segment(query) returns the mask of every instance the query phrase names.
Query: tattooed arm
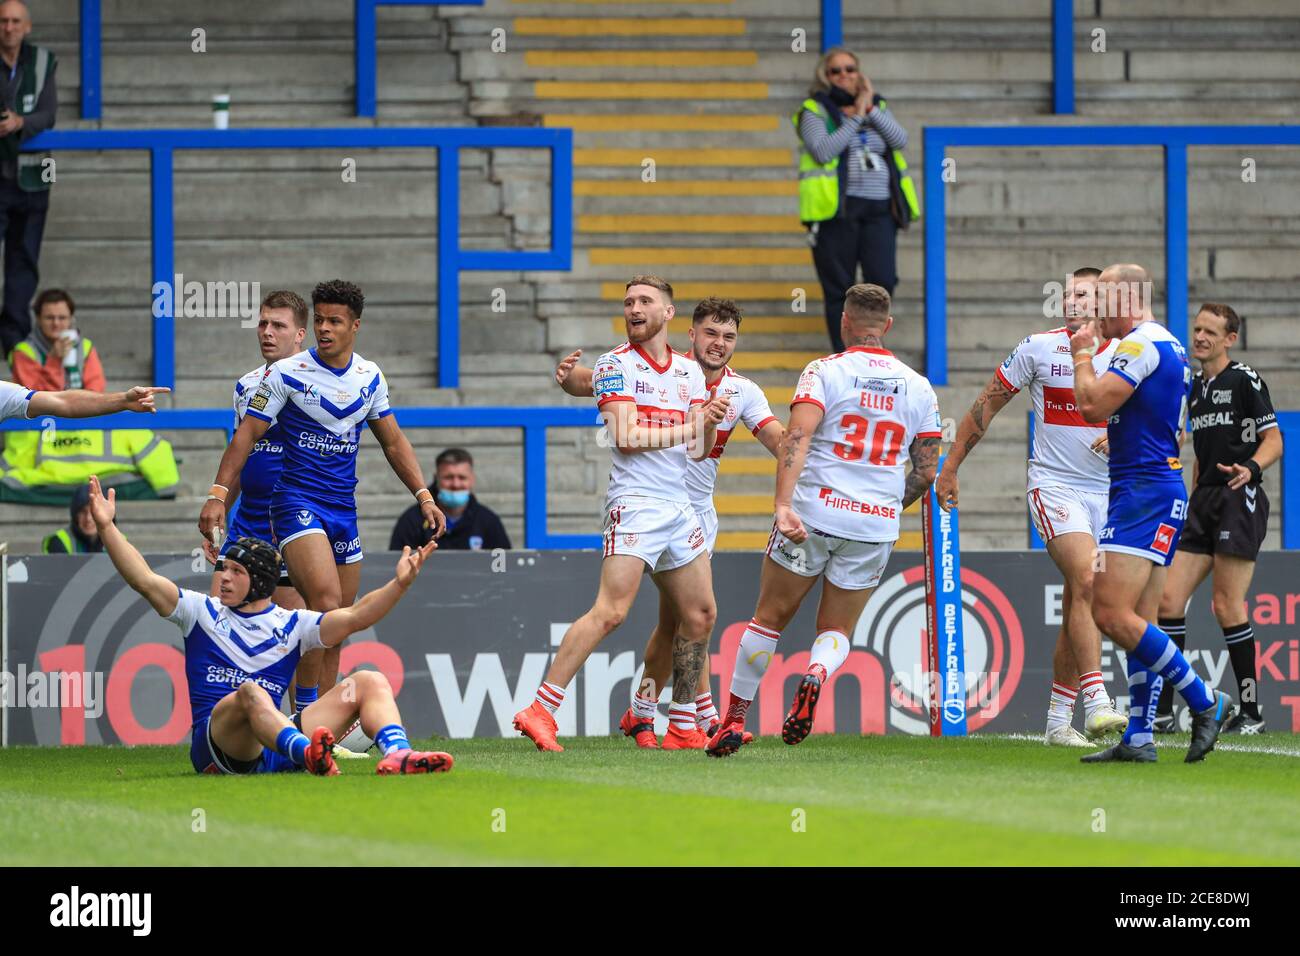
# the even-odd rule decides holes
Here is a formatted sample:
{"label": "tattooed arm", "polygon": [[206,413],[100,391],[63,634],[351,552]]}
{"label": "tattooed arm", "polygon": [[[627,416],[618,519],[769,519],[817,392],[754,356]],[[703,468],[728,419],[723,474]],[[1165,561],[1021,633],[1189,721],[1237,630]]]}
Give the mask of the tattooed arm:
{"label": "tattooed arm", "polygon": [[[959,424],[955,439],[945,459],[943,469],[937,480],[936,489],[939,505],[945,511],[958,506],[959,485],[958,478],[958,469],[966,456],[984,436],[992,420],[1016,393],[996,373],[986,386]],[[915,457],[913,461],[914,474],[917,466]],[[911,490],[911,474],[907,490]],[[904,505],[911,503],[905,498]]]}
{"label": "tattooed arm", "polygon": [[905,509],[927,492],[935,477],[942,438],[935,436],[915,438],[908,451],[911,462],[911,470],[906,478],[902,505]]}
{"label": "tattooed arm", "polygon": [[789,425],[785,432],[777,449],[777,474],[774,507],[777,529],[795,544],[801,544],[806,538],[807,533],[791,505],[794,488],[803,469],[808,450],[810,438],[820,424],[824,414],[821,405],[810,401],[798,401],[792,405]]}

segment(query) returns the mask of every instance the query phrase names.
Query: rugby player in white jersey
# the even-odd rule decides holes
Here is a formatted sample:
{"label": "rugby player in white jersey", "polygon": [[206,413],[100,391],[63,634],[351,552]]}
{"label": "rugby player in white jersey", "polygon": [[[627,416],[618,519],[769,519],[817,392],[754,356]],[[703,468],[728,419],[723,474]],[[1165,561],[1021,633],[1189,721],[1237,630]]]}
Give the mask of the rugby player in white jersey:
{"label": "rugby player in white jersey", "polygon": [[758,605],[738,647],[726,716],[706,747],[706,754],[717,757],[732,755],[744,742],[744,719],[782,634],[819,577],[824,579],[809,664],[782,728],[785,743],[798,745],[811,732],[821,689],[848,657],[852,635],[862,611],[880,579],[898,535],[901,512],[928,490],[935,475],[942,437],[937,401],[930,383],[883,347],[883,339],[893,325],[889,292],[876,285],[858,284],[848,289],[840,327],[848,350],[809,363],[798,381],[778,458],[774,529],[762,564]]}
{"label": "rugby player in white jersey", "polygon": [[671,284],[654,275],[641,275],[628,281],[623,305],[628,342],[598,358],[591,385],[611,441],[612,464],[607,493],[603,559],[598,593],[593,607],[570,626],[533,703],[515,715],[514,726],[544,751],[561,751],[554,714],[563,701],[566,689],[596,646],[626,618],[646,570],[675,611],[677,623],[673,640],[673,708],[692,713],[716,613],[705,536],[683,482],[687,458],[704,459],[715,446],[718,426],[726,419],[730,403],[725,395],[706,391],[701,365],[669,348],[667,326],[674,313]]}
{"label": "rugby player in white jersey", "polygon": [[[219,559],[238,538],[250,537],[270,542],[273,538],[270,516],[271,495],[283,467],[284,434],[278,424],[271,426],[261,440],[256,443],[234,485],[226,490],[227,528],[225,543],[217,549],[214,542],[205,542],[205,550],[217,566],[214,570],[209,595],[218,597],[222,573]],[[300,352],[306,335],[308,307],[301,297],[292,291],[276,290],[262,300],[256,332],[263,363],[240,377],[234,384],[233,403],[236,430],[246,413],[248,406],[271,364]],[[294,588],[282,563],[273,602],[280,608],[299,609],[307,607]],[[238,502],[233,523],[229,519],[230,509]]]}
{"label": "rugby player in white jersey", "polygon": [[[227,491],[247,463],[250,452],[277,420],[285,433],[284,464],[272,494],[271,523],[293,583],[311,610],[323,612],[351,605],[356,597],[363,554],[358,530],[355,495],[358,444],[362,422],[368,423],[394,472],[414,496],[436,537],[445,532],[445,519],[425,484],[418,459],[391,412],[386,381],[376,364],[353,352],[365,298],[355,284],[338,279],[318,284],[312,294],[314,330],[317,346],[272,364],[246,407],[245,414],[220,462],[216,478],[198,523],[205,542],[224,519]],[[322,695],[337,682],[340,647],[304,655],[296,675],[298,707],[309,704],[314,687]]]}
{"label": "rugby player in white jersey", "polygon": [[[439,772],[451,769],[453,759],[446,753],[412,751],[386,676],[366,670],[350,677],[303,712],[297,725],[278,709],[300,653],[324,646],[336,646],[350,635],[373,626],[393,608],[414,581],[423,562],[435,547],[432,541],[420,550],[403,549],[394,578],[350,606],[324,613],[277,607],[271,599],[280,566],[276,551],[268,542],[249,537],[240,538],[227,549],[217,597],[185,589],[155,573],[115,524],[115,492],[102,493],[97,477],[90,477],[90,509],[104,545],[118,573],[161,616],[181,627],[192,716],[191,762],[196,772],[239,775],[302,770],[325,777],[339,774],[333,755],[333,740],[358,719],[385,753],[375,771],[382,775]],[[315,727],[308,737],[301,727]]]}
{"label": "rugby player in white jersey", "polygon": [[[1064,579],[1061,612],[1063,622],[1056,641],[1045,741],[1049,745],[1088,747],[1093,740],[1124,729],[1128,721],[1116,711],[1106,691],[1100,668],[1101,636],[1094,623],[1091,608],[1094,567],[1098,538],[1107,518],[1108,486],[1106,428],[1084,421],[1074,398],[1069,337],[1096,314],[1096,283],[1101,270],[1083,267],[1067,278],[1063,306],[1065,326],[1026,337],[999,368],[961,422],[936,484],[937,503],[946,511],[959,506],[959,467],[985,434],[994,416],[1020,391],[1029,387],[1034,416],[1034,442],[1028,465],[1028,503],[1030,518]],[[1093,362],[1099,376],[1109,364],[1116,347],[1115,341],[1100,343]],[[1086,738],[1072,727],[1074,705],[1078,697],[1084,698]]]}
{"label": "rugby player in white jersey", "polygon": [[20,417],[53,416],[67,418],[84,418],[111,414],[122,411],[145,412],[156,413],[154,395],[169,392],[171,388],[136,386],[125,392],[102,393],[79,389],[59,391],[37,391],[9,382],[0,382],[0,421]]}
{"label": "rugby player in white jersey", "polygon": [[[784,428],[774,415],[760,386],[730,368],[742,316],[734,301],[709,297],[698,303],[692,316],[690,357],[703,368],[706,388],[715,388],[730,401],[726,418],[718,426],[715,444],[708,457],[701,460],[687,459],[685,480],[691,504],[705,532],[705,544],[710,556],[714,550],[719,523],[713,499],[721,457],[738,421],[750,429],[762,445],[775,456]],[[620,721],[620,728],[642,748],[658,748],[654,720],[659,694],[672,672],[672,642],[678,626],[672,603],[661,595],[658,622],[646,646],[643,676],[631,706]],[[663,749],[702,749],[717,728],[719,717],[711,695],[710,673],[707,666],[702,670],[693,712],[674,706],[670,711],[670,725],[663,742]],[[572,396],[591,397],[593,370],[577,364],[582,352],[578,350],[566,357],[556,369],[556,381]]]}

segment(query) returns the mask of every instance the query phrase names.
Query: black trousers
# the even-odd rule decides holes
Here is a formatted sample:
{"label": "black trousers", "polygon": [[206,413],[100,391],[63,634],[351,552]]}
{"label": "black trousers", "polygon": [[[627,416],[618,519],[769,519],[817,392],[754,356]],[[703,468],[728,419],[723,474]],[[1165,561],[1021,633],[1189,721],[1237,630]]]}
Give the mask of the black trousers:
{"label": "black trousers", "polygon": [[0,234],[3,238],[3,310],[0,314],[0,338],[5,356],[20,342],[30,334],[32,326],[30,307],[36,293],[39,281],[38,261],[49,202],[49,191],[26,192],[11,180],[0,180]]}
{"label": "black trousers", "polygon": [[857,271],[861,267],[862,281],[884,287],[892,296],[896,283],[896,241],[897,225],[891,214],[889,200],[869,200],[846,196],[845,215],[818,224],[813,254],[814,264],[823,290],[826,322],[833,353],[845,350],[840,330],[846,290],[857,282]]}

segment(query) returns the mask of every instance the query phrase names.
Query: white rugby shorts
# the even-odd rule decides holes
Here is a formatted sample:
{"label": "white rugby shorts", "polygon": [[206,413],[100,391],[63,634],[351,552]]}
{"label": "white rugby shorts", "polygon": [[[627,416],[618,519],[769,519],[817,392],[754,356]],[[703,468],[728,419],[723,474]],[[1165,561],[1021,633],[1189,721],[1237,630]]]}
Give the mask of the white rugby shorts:
{"label": "white rugby shorts", "polygon": [[812,577],[824,574],[827,581],[844,590],[862,590],[878,586],[895,542],[875,543],[861,542],[834,536],[816,530],[804,522],[808,538],[801,544],[796,544],[784,536],[774,525],[766,554],[780,566],[798,575]]}
{"label": "white rugby shorts", "polygon": [[696,508],[695,513],[704,533],[705,546],[710,555],[714,553],[718,534],[719,522],[716,508],[711,505],[704,509]]}
{"label": "white rugby shorts", "polygon": [[1046,542],[1063,534],[1080,532],[1091,535],[1094,541],[1098,541],[1107,519],[1109,494],[1079,490],[1071,487],[1055,485],[1032,488],[1027,493],[1029,515],[1040,537]]}
{"label": "white rugby shorts", "polygon": [[644,561],[653,573],[669,571],[687,564],[702,553],[707,553],[705,533],[696,512],[689,503],[642,496],[628,495],[610,499],[607,503],[603,534],[605,557],[616,555],[632,555]]}

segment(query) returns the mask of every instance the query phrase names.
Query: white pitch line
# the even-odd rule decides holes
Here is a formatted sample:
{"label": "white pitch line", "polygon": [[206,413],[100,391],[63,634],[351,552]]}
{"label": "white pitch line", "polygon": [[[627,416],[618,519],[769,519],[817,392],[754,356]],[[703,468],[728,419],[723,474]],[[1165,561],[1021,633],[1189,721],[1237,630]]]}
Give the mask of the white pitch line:
{"label": "white pitch line", "polygon": [[[1300,751],[1291,750],[1277,747],[1252,747],[1229,743],[1217,742],[1214,749],[1218,751],[1274,755],[1295,758],[1300,758]],[[1043,737],[1039,735],[1020,733],[977,735],[999,739],[1042,742]],[[1157,740],[1155,745],[1159,748],[1181,748],[1184,744]],[[1097,747],[1104,746],[1104,742],[1099,742]]]}

